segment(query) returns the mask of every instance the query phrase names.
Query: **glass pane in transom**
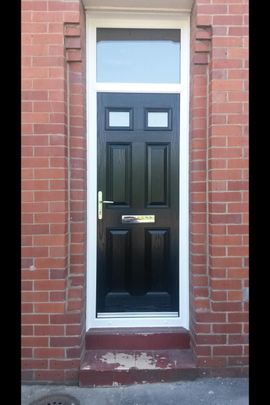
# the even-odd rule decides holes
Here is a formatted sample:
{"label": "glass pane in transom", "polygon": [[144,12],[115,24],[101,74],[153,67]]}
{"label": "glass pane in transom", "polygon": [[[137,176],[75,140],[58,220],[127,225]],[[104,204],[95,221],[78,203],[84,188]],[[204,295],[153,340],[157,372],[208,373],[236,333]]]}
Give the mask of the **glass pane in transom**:
{"label": "glass pane in transom", "polygon": [[142,83],[180,83],[180,30],[176,29],[141,29],[111,28],[97,28],[97,82]]}

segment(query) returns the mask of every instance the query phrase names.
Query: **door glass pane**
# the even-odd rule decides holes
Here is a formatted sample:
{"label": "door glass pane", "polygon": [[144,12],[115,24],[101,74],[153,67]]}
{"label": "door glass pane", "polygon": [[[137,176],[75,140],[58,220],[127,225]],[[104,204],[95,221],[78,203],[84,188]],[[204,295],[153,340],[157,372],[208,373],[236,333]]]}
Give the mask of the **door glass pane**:
{"label": "door glass pane", "polygon": [[174,29],[127,29],[97,28],[97,82],[108,82],[159,83],[180,83],[180,30]]}
{"label": "door glass pane", "polygon": [[163,127],[167,128],[168,126],[168,112],[148,112],[147,117],[147,126],[150,127]]}
{"label": "door glass pane", "polygon": [[129,127],[130,125],[130,113],[125,111],[110,111],[109,114],[109,127]]}

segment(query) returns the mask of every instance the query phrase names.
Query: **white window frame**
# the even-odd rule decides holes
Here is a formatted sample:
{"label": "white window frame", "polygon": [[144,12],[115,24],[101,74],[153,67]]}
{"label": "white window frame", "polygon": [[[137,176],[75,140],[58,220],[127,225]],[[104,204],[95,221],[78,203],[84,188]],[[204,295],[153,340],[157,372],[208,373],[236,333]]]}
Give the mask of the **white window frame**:
{"label": "white window frame", "polygon": [[[189,122],[189,74],[190,18],[189,13],[117,12],[90,12],[86,12],[86,48],[87,110],[87,255],[86,298],[86,329],[104,327],[167,327],[175,326],[189,328],[189,201]],[[97,107],[96,96],[97,92],[171,93],[180,93],[180,118],[179,193],[179,306],[180,310],[179,315],[162,313],[144,314],[140,313],[134,314],[108,314],[108,316],[96,318],[96,270],[97,248],[97,125]],[[181,29],[181,84],[145,83],[96,83],[96,28],[106,28],[126,28]]]}

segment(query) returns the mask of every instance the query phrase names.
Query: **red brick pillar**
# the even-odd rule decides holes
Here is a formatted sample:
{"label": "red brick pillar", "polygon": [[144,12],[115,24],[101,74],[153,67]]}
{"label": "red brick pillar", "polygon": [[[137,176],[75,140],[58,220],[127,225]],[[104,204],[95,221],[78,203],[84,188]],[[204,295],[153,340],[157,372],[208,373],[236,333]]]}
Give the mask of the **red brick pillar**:
{"label": "red brick pillar", "polygon": [[85,18],[80,1],[49,1],[41,0],[36,2],[22,1],[22,235],[22,379],[30,381],[77,382],[80,359],[82,352],[85,323],[85,155],[85,61],[84,42]]}
{"label": "red brick pillar", "polygon": [[248,48],[247,37],[248,33],[247,20],[248,5],[246,0],[221,1],[217,0],[209,1],[198,0],[193,8],[192,17],[191,68],[191,229],[191,320],[192,342],[198,366],[206,372],[219,373],[233,375],[246,374],[248,342],[247,328],[248,314],[248,271],[247,267],[248,245],[248,219],[247,215],[248,169],[247,105],[248,99],[247,68]]}

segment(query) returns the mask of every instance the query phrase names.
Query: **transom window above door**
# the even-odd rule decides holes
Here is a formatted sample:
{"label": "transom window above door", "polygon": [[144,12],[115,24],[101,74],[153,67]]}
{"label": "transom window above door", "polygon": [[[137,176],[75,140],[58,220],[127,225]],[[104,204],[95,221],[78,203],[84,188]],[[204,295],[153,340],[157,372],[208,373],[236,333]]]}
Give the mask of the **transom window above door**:
{"label": "transom window above door", "polygon": [[180,42],[181,40],[180,29],[144,29],[122,28],[97,28],[97,61],[96,76],[97,82],[114,83],[180,83]]}

